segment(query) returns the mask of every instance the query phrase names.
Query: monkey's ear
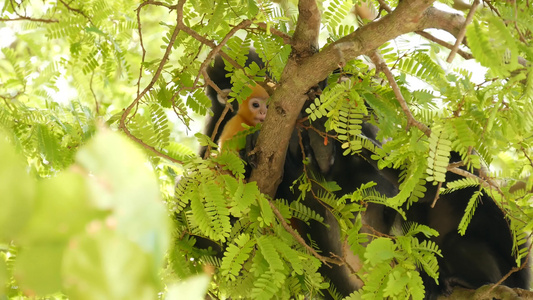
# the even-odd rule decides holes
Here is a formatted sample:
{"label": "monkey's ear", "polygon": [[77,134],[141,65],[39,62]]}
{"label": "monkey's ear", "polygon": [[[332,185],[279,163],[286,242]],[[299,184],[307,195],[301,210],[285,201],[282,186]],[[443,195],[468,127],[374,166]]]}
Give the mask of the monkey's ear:
{"label": "monkey's ear", "polygon": [[225,105],[227,97],[231,91],[231,89],[223,89],[221,94],[217,94],[217,99],[220,104]]}

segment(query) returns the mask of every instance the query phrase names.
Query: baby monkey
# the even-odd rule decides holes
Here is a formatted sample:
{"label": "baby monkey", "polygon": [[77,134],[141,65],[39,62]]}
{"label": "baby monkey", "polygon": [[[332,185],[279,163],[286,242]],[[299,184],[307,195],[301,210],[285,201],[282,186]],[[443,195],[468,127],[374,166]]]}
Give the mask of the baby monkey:
{"label": "baby monkey", "polygon": [[222,147],[223,143],[235,136],[238,133],[245,130],[242,124],[245,124],[249,126],[254,126],[264,121],[267,113],[267,100],[269,95],[265,89],[257,84],[249,87],[252,89],[252,94],[245,100],[242,103],[239,107],[236,115],[231,118],[225,125],[219,140],[219,146]]}

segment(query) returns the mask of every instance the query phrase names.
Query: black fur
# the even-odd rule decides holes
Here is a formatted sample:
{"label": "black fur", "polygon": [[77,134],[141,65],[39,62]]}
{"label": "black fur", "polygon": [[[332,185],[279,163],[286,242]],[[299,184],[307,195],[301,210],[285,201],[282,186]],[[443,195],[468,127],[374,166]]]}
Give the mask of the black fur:
{"label": "black fur", "polygon": [[[516,267],[516,260],[513,254],[513,237],[505,216],[493,199],[484,192],[464,236],[458,234],[458,225],[464,213],[469,200],[478,188],[474,187],[459,190],[449,194],[441,194],[434,208],[430,208],[437,191],[435,186],[428,184],[425,198],[414,204],[407,212],[407,220],[427,225],[439,231],[439,236],[432,238],[441,249],[443,257],[439,259],[440,274],[439,285],[436,285],[434,280],[424,275],[427,299],[436,299],[439,295],[451,293],[454,287],[458,286],[470,289],[476,289],[486,284],[496,283],[514,267]],[[529,289],[530,273],[528,266],[521,270],[512,274],[503,282],[505,286]],[[446,175],[446,183],[463,178],[459,175],[449,172]],[[452,153],[451,161],[455,162],[460,160],[458,153]]]}

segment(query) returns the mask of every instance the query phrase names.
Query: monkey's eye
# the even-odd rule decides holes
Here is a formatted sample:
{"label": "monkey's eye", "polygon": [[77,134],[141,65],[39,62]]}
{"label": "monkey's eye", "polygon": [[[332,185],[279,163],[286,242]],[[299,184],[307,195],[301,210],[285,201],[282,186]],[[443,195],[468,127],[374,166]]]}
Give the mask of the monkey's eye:
{"label": "monkey's eye", "polygon": [[259,108],[260,106],[261,105],[257,102],[253,102],[252,105],[254,108]]}

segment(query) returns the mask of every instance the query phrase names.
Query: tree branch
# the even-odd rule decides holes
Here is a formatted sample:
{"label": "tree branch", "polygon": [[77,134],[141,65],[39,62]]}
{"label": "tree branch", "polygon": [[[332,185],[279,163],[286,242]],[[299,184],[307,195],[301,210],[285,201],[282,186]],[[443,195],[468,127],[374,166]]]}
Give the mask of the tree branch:
{"label": "tree branch", "polygon": [[[320,12],[315,0],[300,0],[298,6],[300,14],[292,41],[292,54],[281,76],[279,87],[272,97],[267,119],[263,125],[263,129],[259,135],[257,144],[254,150],[258,154],[258,167],[252,171],[250,181],[256,181],[261,191],[269,196],[273,197],[282,178],[282,173],[288,141],[299,113],[307,97],[306,93],[313,84],[308,86],[308,82],[318,82],[319,80],[306,80],[304,75],[300,80],[299,73],[301,60],[311,56],[318,51],[318,39],[320,28]],[[281,140],[279,144],[269,143],[269,141]]]}
{"label": "tree branch", "polygon": [[464,38],[466,33],[466,28],[471,22],[473,18],[475,12],[480,2],[479,0],[475,0],[471,8],[463,25],[456,38],[456,42],[449,55],[446,62],[450,63],[452,62],[458,49]]}
{"label": "tree branch", "polygon": [[[292,42],[292,37],[285,33],[275,28],[272,28],[272,27],[268,29],[273,34],[277,36],[282,38],[285,44],[289,44],[289,46]],[[264,30],[267,31],[267,24],[263,22],[258,22],[260,23],[256,23],[256,25]]]}
{"label": "tree branch", "polygon": [[[437,38],[429,33],[424,31],[416,31],[416,33],[425,38],[440,45],[449,49],[451,49],[455,46],[442,40]],[[465,60],[473,59],[473,55],[462,50],[458,48],[457,53],[462,56]]]}
{"label": "tree branch", "polygon": [[321,13],[320,12],[316,0],[300,0],[298,3],[299,16],[292,42],[293,53],[300,54],[311,54],[318,51],[318,38],[320,30]]}
{"label": "tree branch", "polygon": [[[213,47],[200,67],[200,70],[193,84],[193,89],[197,85],[200,75],[205,73],[207,66],[212,60],[217,53],[218,53],[231,37],[235,35],[238,30],[243,29],[250,26],[253,22],[253,20],[248,19],[242,21],[237,25],[233,27],[217,46]],[[179,26],[187,27],[187,31],[191,32],[193,30],[182,24]]]}
{"label": "tree branch", "polygon": [[94,27],[96,27],[89,16],[88,16],[80,9],[73,8],[71,7],[66,3],[62,0],[59,0],[59,2],[63,4],[67,9],[81,15],[82,16],[87,19],[90,24]]}
{"label": "tree branch", "polygon": [[0,22],[22,21],[43,22],[41,23],[59,23],[59,20],[50,19],[34,18],[24,16],[20,16],[20,14],[18,18],[0,18]]}
{"label": "tree branch", "polygon": [[432,131],[424,124],[415,119],[410,110],[405,99],[401,93],[400,89],[395,80],[394,76],[377,50],[371,51],[370,57],[375,65],[377,70],[381,71],[385,74],[394,93],[403,111],[407,118],[407,126],[406,130],[409,130],[410,126],[414,126],[421,130],[425,135],[429,137]]}
{"label": "tree branch", "polygon": [[127,136],[145,148],[151,151],[157,155],[165,158],[173,162],[182,164],[182,162],[171,157],[161,152],[154,147],[147,144],[143,141],[132,134],[129,130],[126,125],[126,119],[132,110],[144,96],[150,90],[151,90],[159,78],[165,65],[167,62],[179,32],[180,32],[179,24],[181,24],[183,16],[182,14],[184,3],[185,5],[186,0],[179,0],[177,7],[176,26],[168,44],[166,50],[156,71],[149,84],[144,88],[142,92],[138,94],[136,98],[124,111],[121,117],[119,124],[119,128],[123,130]]}

